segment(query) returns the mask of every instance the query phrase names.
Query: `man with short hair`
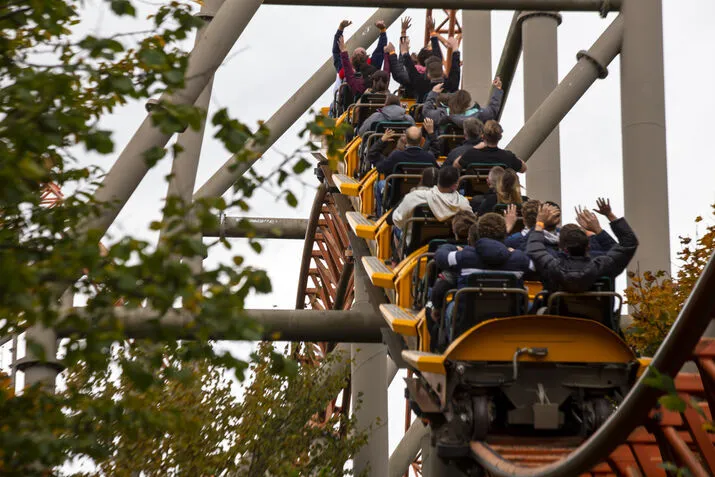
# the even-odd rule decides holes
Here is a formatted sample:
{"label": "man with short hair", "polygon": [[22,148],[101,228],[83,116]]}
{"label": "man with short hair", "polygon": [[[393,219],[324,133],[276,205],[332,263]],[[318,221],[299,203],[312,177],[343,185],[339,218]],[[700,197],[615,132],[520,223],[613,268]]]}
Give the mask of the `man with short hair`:
{"label": "man with short hair", "polygon": [[482,142],[482,133],[483,123],[478,118],[472,117],[464,120],[463,125],[463,132],[466,140],[459,146],[453,149],[448,155],[443,164],[444,165],[452,165],[456,159],[475,146]]}
{"label": "man with short hair", "polygon": [[419,189],[414,190],[407,194],[391,216],[395,226],[403,232],[408,220],[412,217],[416,207],[423,204],[427,204],[437,220],[445,221],[451,218],[461,210],[472,211],[466,198],[457,192],[457,188],[459,180],[459,172],[455,167],[447,166],[439,169],[438,184],[429,190]]}
{"label": "man with short hair", "polygon": [[409,76],[411,86],[414,91],[417,102],[423,102],[427,95],[433,88],[437,84],[444,83],[443,90],[447,92],[454,92],[458,90],[461,76],[460,64],[459,39],[454,37],[447,40],[447,46],[453,50],[451,68],[448,77],[445,77],[441,58],[431,57],[425,61],[426,73],[420,73],[415,66],[409,52],[409,38],[402,38],[400,44],[401,59]]}
{"label": "man with short hair", "polygon": [[638,241],[634,232],[624,218],[617,219],[610,206],[610,201],[600,198],[597,202],[596,212],[607,217],[619,243],[603,255],[596,257],[589,256],[589,237],[577,224],[569,224],[562,227],[559,236],[559,247],[564,253],[556,257],[548,252],[544,244],[544,227],[547,222],[553,221],[555,215],[561,213],[547,203],[540,208],[535,227],[529,237],[527,245],[527,253],[533,261],[548,291],[563,291],[577,293],[588,291],[598,279],[605,276],[615,278],[625,269],[637,250]]}
{"label": "man with short hair", "polygon": [[422,131],[419,127],[413,126],[405,130],[406,142],[406,148],[402,151],[395,151],[386,158],[378,161],[375,165],[376,169],[383,174],[388,174],[392,173],[395,166],[400,163],[423,163],[438,167],[435,156],[421,147],[422,139]]}

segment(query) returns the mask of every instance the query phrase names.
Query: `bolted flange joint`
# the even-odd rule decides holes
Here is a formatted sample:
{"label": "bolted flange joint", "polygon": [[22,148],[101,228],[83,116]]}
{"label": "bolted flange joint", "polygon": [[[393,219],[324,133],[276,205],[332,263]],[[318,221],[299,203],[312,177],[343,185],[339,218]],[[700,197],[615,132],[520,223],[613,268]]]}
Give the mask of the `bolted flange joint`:
{"label": "bolted flange joint", "polygon": [[58,373],[63,371],[65,367],[62,362],[56,359],[44,360],[36,358],[25,356],[25,357],[18,359],[15,365],[17,370],[23,372],[27,369],[33,366],[44,367],[48,368]]}
{"label": "bolted flange joint", "polygon": [[608,75],[609,72],[607,66],[604,65],[588,51],[582,50],[577,53],[577,60],[584,58],[592,64],[597,70],[599,79],[605,79]]}
{"label": "bolted flange joint", "polygon": [[216,13],[212,11],[201,11],[197,13],[194,16],[199,18],[207,22],[209,22],[214,18]]}

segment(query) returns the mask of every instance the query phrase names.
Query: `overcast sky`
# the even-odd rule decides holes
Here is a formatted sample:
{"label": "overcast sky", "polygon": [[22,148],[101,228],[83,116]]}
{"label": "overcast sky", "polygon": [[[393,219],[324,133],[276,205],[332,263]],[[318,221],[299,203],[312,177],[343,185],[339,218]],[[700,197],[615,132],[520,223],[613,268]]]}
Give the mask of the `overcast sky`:
{"label": "overcast sky", "polygon": [[[715,4],[710,0],[690,0],[686,11],[682,2],[664,2],[664,25],[671,243],[674,269],[679,235],[694,235],[697,231],[692,220],[698,215],[708,216],[715,197],[715,162],[707,144],[714,126],[715,91],[712,87],[715,70],[712,60],[715,32],[710,23],[715,14]],[[339,22],[345,17],[358,26],[373,13],[373,9],[263,6],[259,10],[216,76],[210,114],[218,108],[227,107],[233,115],[249,125],[269,118],[330,55],[332,37]],[[564,222],[573,220],[573,205],[594,203],[597,196],[610,196],[616,215],[623,212],[623,193],[620,130],[619,60],[610,66],[609,78],[597,82],[561,124],[561,145]],[[257,308],[293,308],[303,243],[296,241],[265,241],[265,252],[257,258],[241,240],[236,240],[234,250],[246,255],[249,263],[265,268],[273,280],[273,294],[252,298],[250,305]],[[129,232],[155,241],[157,236],[148,230],[148,223],[161,217],[160,209],[166,189],[164,178],[171,166],[166,160],[148,174],[110,231],[116,236]],[[595,13],[564,13],[559,31],[559,79],[574,66],[576,51],[589,48],[616,14],[604,20]],[[88,159],[107,170],[145,116],[143,104],[129,104],[103,121],[113,131],[117,146],[114,156]],[[251,202],[251,215],[274,217],[307,217],[315,189],[294,184],[300,203],[295,210],[260,192]],[[82,27],[102,33],[146,29],[145,22],[118,20],[109,13],[104,1],[88,1]],[[523,81],[519,67],[502,120],[506,145],[523,123]],[[203,146],[196,187],[202,185],[229,156],[208,131]],[[282,157],[302,144],[296,137],[307,115],[268,152],[258,167],[269,171]],[[391,447],[399,440],[404,410],[401,379],[397,379],[391,389]],[[497,65],[512,12],[494,12],[492,31],[493,69]],[[412,42],[416,47],[423,35],[424,11],[410,10],[407,14],[413,17]],[[159,2],[139,2],[141,17],[155,10]],[[391,42],[400,37],[398,24],[387,31]],[[208,258],[208,264],[227,259],[228,254],[214,254]],[[314,108],[329,105],[330,95],[327,91]],[[314,186],[318,184],[308,173],[303,179]],[[653,220],[660,220],[664,211],[653,211]],[[464,51],[463,60],[469,62],[469,50]],[[245,352],[246,347],[230,347]]]}

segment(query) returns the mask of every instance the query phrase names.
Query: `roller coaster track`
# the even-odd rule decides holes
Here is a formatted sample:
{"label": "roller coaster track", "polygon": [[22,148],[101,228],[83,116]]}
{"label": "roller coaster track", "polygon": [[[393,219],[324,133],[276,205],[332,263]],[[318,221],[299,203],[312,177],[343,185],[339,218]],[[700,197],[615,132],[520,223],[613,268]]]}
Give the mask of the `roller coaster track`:
{"label": "roller coaster track", "polygon": [[[690,405],[681,413],[660,408],[658,398],[664,393],[646,384],[642,377],[608,421],[586,441],[570,438],[501,437],[471,444],[474,461],[494,477],[611,476],[657,476],[682,475],[667,469],[665,463],[689,470],[689,474],[698,477],[715,475],[715,434],[707,432],[712,417],[709,409],[715,409],[715,339],[701,338],[715,314],[715,259],[711,258],[675,324],[651,364],[662,373],[675,378],[676,391]],[[330,181],[330,172],[325,170],[327,179],[317,190],[306,235],[296,308],[335,309],[349,308],[352,300],[352,278],[353,263],[362,257],[352,257],[347,238],[347,221],[337,211]],[[678,373],[686,361],[693,361],[699,373]],[[332,403],[332,410],[339,413],[346,405],[338,407]],[[320,344],[323,353],[330,349],[329,344]]]}

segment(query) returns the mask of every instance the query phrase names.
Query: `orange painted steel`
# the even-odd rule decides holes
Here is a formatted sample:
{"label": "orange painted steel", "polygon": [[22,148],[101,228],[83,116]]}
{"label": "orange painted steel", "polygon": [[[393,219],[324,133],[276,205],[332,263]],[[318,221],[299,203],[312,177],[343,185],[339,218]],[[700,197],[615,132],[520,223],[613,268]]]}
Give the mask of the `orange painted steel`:
{"label": "orange painted steel", "polygon": [[[427,9],[425,27],[425,46],[429,45],[432,32],[431,27],[432,23],[431,20],[435,20],[434,27],[434,32],[442,39],[444,34],[449,38],[462,34],[462,28],[457,16],[459,10],[453,9],[440,9],[446,16],[438,25],[434,16],[435,9]],[[444,61],[446,74],[449,74],[451,67],[452,55],[453,51],[449,47]]]}

